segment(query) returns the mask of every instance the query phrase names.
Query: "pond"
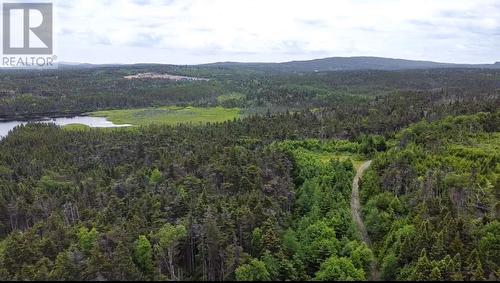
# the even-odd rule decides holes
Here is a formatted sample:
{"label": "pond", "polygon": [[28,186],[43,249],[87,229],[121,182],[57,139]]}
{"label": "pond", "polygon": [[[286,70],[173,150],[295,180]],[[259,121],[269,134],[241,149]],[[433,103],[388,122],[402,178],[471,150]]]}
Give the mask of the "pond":
{"label": "pond", "polygon": [[60,126],[63,126],[71,124],[80,124],[88,126],[94,128],[104,128],[123,127],[127,127],[132,125],[117,125],[107,120],[106,118],[102,117],[78,116],[67,118],[66,117],[56,118],[50,118],[32,121],[6,121],[4,122],[0,121],[0,139],[6,137],[12,129],[19,125],[27,124],[28,122],[43,123],[53,123]]}

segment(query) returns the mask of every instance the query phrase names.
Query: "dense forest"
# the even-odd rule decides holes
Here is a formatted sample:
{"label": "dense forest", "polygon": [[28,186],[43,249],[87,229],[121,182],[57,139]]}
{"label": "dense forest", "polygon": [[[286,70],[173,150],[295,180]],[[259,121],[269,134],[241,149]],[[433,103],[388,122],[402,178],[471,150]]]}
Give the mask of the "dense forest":
{"label": "dense forest", "polygon": [[[239,107],[246,115],[241,118],[219,123],[145,126],[119,129],[66,129],[50,124],[29,124],[18,127],[0,142],[0,280],[362,280],[373,279],[402,280],[498,280],[500,273],[499,175],[500,171],[500,70],[444,69],[400,71],[353,71],[304,73],[294,74],[212,66],[158,66],[138,65],[77,69],[0,72],[0,117],[8,119],[81,113],[96,110],[175,105]],[[372,243],[364,242],[352,219],[350,203],[352,182],[359,163],[374,160],[361,182],[362,213]],[[202,77],[211,81],[179,82],[151,79],[125,80],[124,76],[143,72],[153,72]]]}
{"label": "dense forest", "polygon": [[[87,69],[68,69],[35,71],[0,71],[0,118],[12,119],[22,117],[30,118],[45,116],[72,115],[99,110],[174,105],[241,107],[248,113],[284,112],[288,110],[298,111],[308,109],[333,107],[346,109],[355,111],[358,105],[363,104],[362,109],[378,109],[373,103],[384,103],[395,98],[386,98],[392,95],[415,99],[414,104],[427,103],[428,108],[438,105],[467,103],[498,102],[498,93],[500,78],[500,70],[460,69],[409,70],[405,71],[353,71],[306,73],[296,74],[280,73],[198,66],[133,65],[126,67],[103,67]],[[209,82],[175,81],[156,79],[124,79],[125,76],[145,72],[165,73],[208,78]],[[397,106],[389,111],[399,110]]]}
{"label": "dense forest", "polygon": [[494,114],[481,113],[474,116],[460,116],[433,123],[421,122],[406,129],[397,135],[396,144],[389,151],[377,154],[371,171],[364,179],[362,194],[365,204],[365,217],[371,238],[376,244],[376,253],[381,264],[383,278],[387,280],[498,280],[500,273],[500,223],[497,219],[500,215],[500,188],[499,184],[500,170],[500,113]]}

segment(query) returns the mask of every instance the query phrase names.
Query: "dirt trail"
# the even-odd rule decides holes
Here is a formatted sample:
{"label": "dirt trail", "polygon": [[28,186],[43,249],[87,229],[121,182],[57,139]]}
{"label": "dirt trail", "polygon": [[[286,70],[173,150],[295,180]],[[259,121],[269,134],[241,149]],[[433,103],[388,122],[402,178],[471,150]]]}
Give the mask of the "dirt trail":
{"label": "dirt trail", "polygon": [[[367,161],[361,166],[357,170],[356,175],[353,180],[351,202],[351,207],[352,215],[362,239],[370,248],[371,246],[371,242],[368,235],[367,231],[361,216],[361,207],[359,197],[359,181],[362,177],[364,173],[369,167],[373,161]],[[371,274],[369,279],[374,280],[379,280],[379,271],[377,270],[377,266],[374,260],[371,265]]]}

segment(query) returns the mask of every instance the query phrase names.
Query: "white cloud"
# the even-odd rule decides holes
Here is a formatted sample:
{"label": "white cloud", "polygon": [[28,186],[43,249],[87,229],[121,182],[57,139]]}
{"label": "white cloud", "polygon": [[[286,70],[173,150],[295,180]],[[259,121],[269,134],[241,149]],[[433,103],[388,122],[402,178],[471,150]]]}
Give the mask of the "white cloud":
{"label": "white cloud", "polygon": [[305,1],[283,0],[75,0],[57,0],[58,14],[56,27],[58,31],[58,52],[62,60],[104,63],[116,62],[131,63],[135,62],[190,63],[231,60],[242,61],[280,61],[330,56],[346,56],[367,55],[468,63],[487,63],[500,59],[500,0],[413,0],[376,0],[311,0]]}

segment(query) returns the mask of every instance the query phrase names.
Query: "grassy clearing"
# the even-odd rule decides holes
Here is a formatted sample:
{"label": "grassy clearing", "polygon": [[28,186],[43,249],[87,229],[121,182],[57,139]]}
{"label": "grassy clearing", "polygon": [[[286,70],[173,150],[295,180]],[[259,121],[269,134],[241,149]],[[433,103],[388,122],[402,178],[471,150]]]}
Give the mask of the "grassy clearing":
{"label": "grassy clearing", "polygon": [[309,140],[297,141],[286,141],[274,144],[279,148],[294,155],[299,164],[308,164],[317,162],[322,165],[325,165],[329,163],[333,160],[338,160],[343,161],[350,160],[356,170],[365,162],[365,158],[358,153],[360,149],[360,144],[343,140],[338,140],[322,141],[314,139],[307,139]]}
{"label": "grassy clearing", "polygon": [[67,130],[77,130],[82,131],[91,129],[90,128],[90,127],[86,125],[80,124],[74,123],[76,124],[69,124],[62,127],[62,129]]}
{"label": "grassy clearing", "polygon": [[174,125],[188,123],[198,124],[222,122],[234,119],[240,117],[241,113],[240,109],[236,108],[227,108],[217,107],[207,108],[185,107],[170,106],[170,107],[147,108],[137,109],[101,111],[89,113],[91,116],[100,117],[104,117],[116,124],[130,124],[138,126],[157,124],[167,124]]}
{"label": "grassy clearing", "polygon": [[311,158],[314,158],[324,164],[326,164],[334,160],[344,161],[349,160],[351,161],[355,170],[358,170],[364,162],[367,162],[359,154],[351,153],[341,153],[321,152],[307,151],[307,155]]}

